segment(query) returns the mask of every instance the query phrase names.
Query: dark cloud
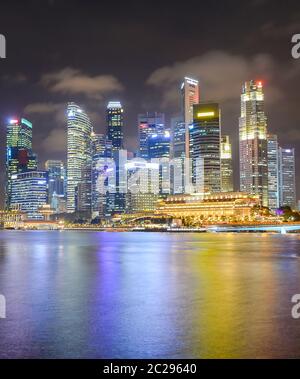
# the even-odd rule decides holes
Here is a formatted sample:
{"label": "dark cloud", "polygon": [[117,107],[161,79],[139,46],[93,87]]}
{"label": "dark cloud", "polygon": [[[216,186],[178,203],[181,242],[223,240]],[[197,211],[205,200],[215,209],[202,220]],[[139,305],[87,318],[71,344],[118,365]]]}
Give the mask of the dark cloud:
{"label": "dark cloud", "polygon": [[241,90],[242,83],[246,80],[255,79],[260,79],[269,82],[269,91],[271,95],[269,99],[269,103],[278,101],[283,97],[283,93],[276,83],[276,81],[271,82],[276,73],[276,65],[270,55],[262,54],[256,55],[252,57],[247,57],[240,55],[235,55],[222,51],[213,51],[200,56],[157,69],[150,76],[147,80],[147,84],[157,87],[162,90],[162,105],[166,108],[170,107],[175,108],[179,103],[179,84],[183,77],[187,75],[199,79],[202,99],[215,100],[225,103],[229,101],[238,101]]}
{"label": "dark cloud", "polygon": [[56,128],[52,130],[51,130],[50,134],[42,141],[42,148],[48,150],[46,151],[50,154],[57,153],[62,153],[66,152],[67,145],[66,136],[66,130],[61,128]]}
{"label": "dark cloud", "polygon": [[93,76],[84,73],[79,70],[69,67],[67,67],[58,71],[44,74],[41,79],[41,84],[52,92],[68,95],[76,95],[81,94],[94,99],[101,100],[105,94],[113,92],[121,92],[124,88],[117,78],[112,75],[101,75]]}

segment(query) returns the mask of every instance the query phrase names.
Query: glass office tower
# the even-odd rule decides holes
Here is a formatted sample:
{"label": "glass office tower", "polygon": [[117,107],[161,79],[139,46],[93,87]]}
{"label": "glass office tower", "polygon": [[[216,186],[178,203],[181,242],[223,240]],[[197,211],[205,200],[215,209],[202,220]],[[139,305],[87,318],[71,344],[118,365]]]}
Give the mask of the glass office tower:
{"label": "glass office tower", "polygon": [[199,89],[199,84],[197,80],[187,77],[185,77],[181,85],[182,110],[182,117],[185,124],[185,157],[190,157],[190,153],[189,148],[190,148],[189,127],[193,122],[193,105],[198,104],[200,100]]}
{"label": "glass office tower", "polygon": [[296,184],[295,179],[296,175],[295,164],[295,149],[286,149],[280,147],[279,150],[279,200],[280,206],[289,206],[293,209],[297,208],[296,207]]}
{"label": "glass office tower", "polygon": [[138,120],[139,142],[139,156],[145,159],[149,159],[149,155],[148,142],[150,137],[155,134],[160,134],[164,131],[165,127],[165,115],[162,113],[156,113],[158,112],[151,113],[147,112],[147,113],[138,115]]}
{"label": "glass office tower", "polygon": [[193,170],[193,182],[196,186],[197,191],[202,190],[206,193],[221,192],[221,158],[220,153],[221,131],[221,113],[218,103],[203,102],[193,106],[194,120],[192,125],[190,125],[190,155],[192,160]]}
{"label": "glass office tower", "polygon": [[231,192],[234,190],[233,181],[233,167],[232,150],[232,146],[230,141],[230,137],[227,135],[221,137],[221,188],[222,192]]}
{"label": "glass office tower", "polygon": [[120,102],[112,101],[108,103],[107,110],[107,134],[108,138],[112,143],[113,152],[119,150],[123,148],[123,131],[124,123],[123,114],[124,110]]}
{"label": "glass office tower", "polygon": [[[85,112],[76,103],[69,103],[67,107],[67,211],[73,213],[78,206],[78,202],[82,202],[81,211],[87,205],[91,203],[90,199],[91,195],[91,181],[89,173],[91,170],[91,151],[92,147],[91,142],[92,126],[89,118]],[[80,192],[80,198],[75,194]]]}
{"label": "glass office tower", "polygon": [[242,89],[241,100],[241,116],[239,120],[239,139],[240,161],[240,191],[252,194],[259,195],[263,205],[268,207],[268,161],[267,156],[268,152],[267,135],[267,120],[264,108],[264,100],[263,85],[261,81],[257,82],[252,80],[245,83]]}
{"label": "glass office tower", "polygon": [[268,147],[268,201],[268,205],[271,210],[276,210],[279,206],[279,151],[278,140],[277,135],[269,134],[267,135]]}

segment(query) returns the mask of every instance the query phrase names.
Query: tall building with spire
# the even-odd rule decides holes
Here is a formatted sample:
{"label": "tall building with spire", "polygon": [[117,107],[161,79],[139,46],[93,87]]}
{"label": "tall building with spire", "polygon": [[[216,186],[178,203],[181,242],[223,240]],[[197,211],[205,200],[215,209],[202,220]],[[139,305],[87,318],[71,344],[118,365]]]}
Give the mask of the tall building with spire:
{"label": "tall building with spire", "polygon": [[183,121],[185,124],[185,157],[188,158],[190,157],[190,144],[189,131],[189,127],[193,122],[193,105],[198,104],[200,100],[199,89],[199,84],[197,80],[187,77],[185,77],[181,85],[182,109],[182,113]]}
{"label": "tall building with spire", "polygon": [[124,120],[123,115],[124,109],[119,101],[110,101],[107,106],[107,134],[108,138],[112,143],[112,147],[113,151],[117,151],[123,148],[123,134]]}
{"label": "tall building with spire", "polygon": [[92,126],[89,118],[82,108],[72,102],[67,105],[67,211],[71,213],[79,209],[83,211],[88,211],[89,205],[91,202],[91,177],[90,179],[92,147],[91,141],[92,131]]}
{"label": "tall building with spire", "polygon": [[268,164],[267,123],[267,119],[265,114],[263,86],[262,81],[256,81],[250,80],[243,85],[241,97],[241,116],[239,120],[239,139],[240,161],[240,190],[246,193],[259,195],[263,206],[268,206]]}

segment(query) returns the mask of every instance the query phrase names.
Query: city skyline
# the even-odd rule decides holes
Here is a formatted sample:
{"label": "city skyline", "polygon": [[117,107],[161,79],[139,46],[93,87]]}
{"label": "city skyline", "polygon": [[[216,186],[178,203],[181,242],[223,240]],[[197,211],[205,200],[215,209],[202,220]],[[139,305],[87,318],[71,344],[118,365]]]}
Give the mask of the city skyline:
{"label": "city skyline", "polygon": [[[0,110],[1,124],[5,125],[7,116],[21,113],[35,125],[34,144],[41,163],[53,158],[65,159],[64,123],[63,112],[64,106],[69,100],[82,104],[92,120],[97,133],[106,133],[105,116],[106,106],[109,100],[120,100],[126,111],[124,115],[124,139],[130,150],[137,148],[136,121],[137,114],[149,111],[165,112],[168,121],[175,115],[181,100],[178,89],[185,74],[198,78],[202,99],[220,101],[224,120],[222,127],[225,134],[230,136],[233,144],[233,158],[234,172],[239,163],[236,128],[239,115],[239,100],[241,83],[251,79],[264,81],[266,93],[266,111],[272,133],[277,134],[283,146],[295,145],[296,150],[299,145],[298,126],[300,122],[297,96],[300,78],[298,61],[291,57],[291,36],[298,32],[296,1],[293,15],[284,6],[277,3],[270,7],[269,1],[252,1],[245,5],[232,1],[232,11],[228,17],[223,17],[224,5],[216,1],[200,6],[207,16],[200,25],[195,21],[199,4],[191,2],[194,11],[187,20],[180,18],[182,28],[178,29],[178,4],[160,4],[160,12],[156,12],[148,5],[139,6],[137,2],[131,2],[131,6],[120,5],[113,13],[114,17],[106,18],[112,8],[108,5],[92,4],[88,19],[81,11],[83,2],[78,1],[76,8],[71,9],[74,23],[81,26],[78,30],[71,28],[74,38],[61,39],[57,36],[66,29],[64,22],[71,11],[65,2],[50,1],[46,6],[48,15],[42,35],[36,33],[34,20],[43,17],[39,2],[29,9],[20,2],[17,8],[5,3],[0,16],[2,31],[7,41],[7,58],[1,60],[1,99]],[[217,39],[202,33],[208,29],[211,14],[217,17],[215,25]],[[245,25],[240,17],[240,13],[257,15]],[[116,26],[126,32],[117,34],[120,41],[115,49],[117,42],[113,31]],[[33,54],[28,51],[38,51],[43,63]],[[156,30],[147,27],[156,19]],[[164,27],[166,14],[169,21],[169,28]],[[11,15],[14,19],[13,27],[8,21]],[[235,173],[235,186],[240,180]],[[32,27],[27,29],[25,18]],[[82,89],[78,88],[77,82],[82,82]],[[143,49],[145,41],[150,48]],[[1,128],[1,141],[5,138]],[[3,171],[4,163],[3,158],[0,163]],[[190,31],[186,34],[181,31],[185,29]],[[297,168],[300,163],[297,155]],[[75,48],[74,41],[79,41]],[[3,203],[3,189],[1,198]]]}
{"label": "city skyline", "polygon": [[[19,205],[30,218],[43,218],[46,204],[55,213],[70,213],[81,212],[88,219],[104,219],[119,213],[133,213],[138,210],[142,211],[156,211],[158,206],[157,201],[171,195],[213,194],[241,192],[248,196],[257,196],[262,206],[267,207],[274,212],[280,206],[289,206],[295,210],[297,205],[295,158],[295,147],[282,148],[276,135],[269,134],[265,109],[264,87],[262,81],[247,81],[242,85],[241,96],[241,115],[239,119],[240,185],[237,189],[233,184],[232,146],[229,135],[222,135],[222,112],[219,103],[200,101],[199,95],[198,81],[186,76],[180,88],[182,95],[181,117],[177,118],[170,129],[165,120],[165,116],[156,112],[137,115],[137,130],[139,141],[139,150],[132,152],[126,150],[123,142],[124,128],[124,109],[119,101],[108,101],[106,117],[107,129],[106,135],[96,133],[89,116],[82,107],[73,102],[68,102],[66,110],[67,157],[66,172],[61,160],[47,160],[45,164],[46,171],[37,171],[40,167],[32,145],[33,126],[31,122],[23,118],[10,119],[7,124],[6,173],[6,209],[16,209]],[[183,131],[180,145],[181,151],[179,156],[175,144],[178,138],[178,129]],[[37,193],[37,198],[33,198],[32,193]],[[21,195],[25,188],[28,193]]]}

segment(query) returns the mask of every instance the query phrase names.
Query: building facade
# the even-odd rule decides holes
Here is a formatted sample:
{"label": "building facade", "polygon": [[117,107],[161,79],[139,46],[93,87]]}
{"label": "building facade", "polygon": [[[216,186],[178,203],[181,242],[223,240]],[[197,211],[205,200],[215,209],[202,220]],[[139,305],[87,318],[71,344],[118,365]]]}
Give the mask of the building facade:
{"label": "building facade", "polygon": [[181,195],[171,196],[164,200],[160,201],[156,214],[162,215],[178,219],[182,219],[189,218],[196,222],[200,223],[209,221],[213,222],[218,221],[243,221],[252,217],[254,207],[260,205],[260,200],[258,196],[252,195],[248,195],[244,193],[231,193],[218,193],[210,195],[198,196],[200,195]]}

